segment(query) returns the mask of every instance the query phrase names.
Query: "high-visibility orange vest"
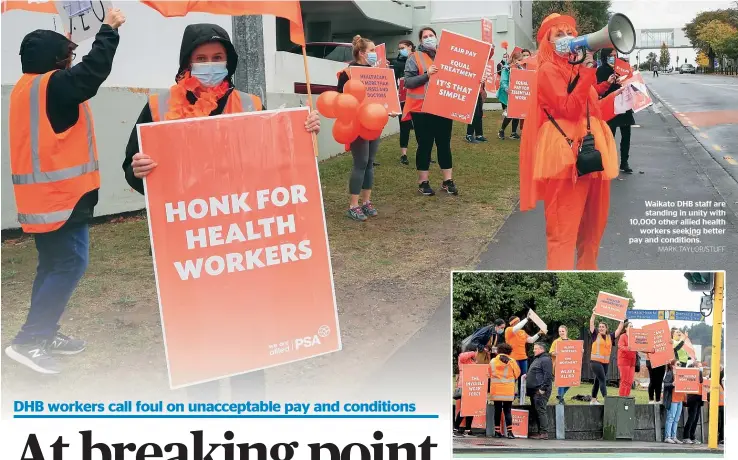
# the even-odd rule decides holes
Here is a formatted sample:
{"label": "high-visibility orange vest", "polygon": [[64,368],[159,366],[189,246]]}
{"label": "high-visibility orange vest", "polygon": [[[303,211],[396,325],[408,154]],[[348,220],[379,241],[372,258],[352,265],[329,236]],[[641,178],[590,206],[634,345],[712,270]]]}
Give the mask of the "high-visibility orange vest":
{"label": "high-visibility orange vest", "polygon": [[[234,89],[228,97],[228,100],[223,110],[223,114],[227,114],[258,111],[262,110],[262,104],[260,98]],[[153,121],[156,122],[166,120],[165,116],[169,109],[169,105],[170,91],[158,94],[151,94],[149,97],[149,106]]]}
{"label": "high-visibility orange vest", "polygon": [[612,349],[612,341],[611,337],[609,333],[606,335],[606,339],[602,339],[602,335],[598,333],[595,341],[593,342],[591,350],[591,360],[602,363],[607,364],[610,362],[611,353]]}
{"label": "high-visibility orange vest", "polygon": [[[428,84],[427,82],[425,85],[414,88],[407,88],[406,98],[403,113],[402,121],[406,121],[409,119],[412,112],[421,112],[424,99]],[[425,53],[418,51],[413,53],[417,64],[419,75],[423,75],[433,63],[433,60]]]}
{"label": "high-visibility orange vest", "polygon": [[724,390],[722,385],[720,385],[720,389],[719,396],[720,397],[719,402],[719,406],[724,406]]}
{"label": "high-visibility orange vest", "polygon": [[87,193],[100,187],[100,180],[97,150],[91,111],[87,102],[80,104],[78,122],[62,134],[55,133],[47,116],[47,86],[53,71],[45,74],[24,74],[16,84],[11,93],[9,119],[10,163],[19,223],[26,233],[45,233],[55,231],[64,225],[71,215],[80,198]]}
{"label": "high-visibility orange vest", "polygon": [[491,375],[489,400],[496,401],[513,401],[515,397],[515,381],[520,375],[520,369],[516,361],[508,356],[509,360],[507,364],[501,361],[500,357],[505,355],[498,355],[491,361],[490,366]]}

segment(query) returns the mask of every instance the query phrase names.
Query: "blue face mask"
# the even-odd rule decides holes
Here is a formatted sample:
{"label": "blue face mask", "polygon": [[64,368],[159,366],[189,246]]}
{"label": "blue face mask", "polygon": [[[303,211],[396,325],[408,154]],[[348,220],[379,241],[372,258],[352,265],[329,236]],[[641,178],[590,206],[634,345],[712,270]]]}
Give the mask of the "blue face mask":
{"label": "blue face mask", "polygon": [[207,62],[203,63],[192,63],[191,75],[199,80],[204,87],[214,87],[220,84],[228,75],[227,64],[226,62]]}
{"label": "blue face mask", "polygon": [[406,48],[404,48],[399,50],[399,55],[403,57],[408,57],[409,55],[409,50]]}
{"label": "blue face mask", "polygon": [[426,37],[428,38],[423,39],[423,43],[424,47],[431,50],[435,50],[437,45],[437,41],[436,37]]}
{"label": "blue face mask", "polygon": [[610,56],[608,57],[607,58],[607,63],[612,66],[615,64],[615,57],[611,56]]}
{"label": "blue face mask", "polygon": [[367,62],[372,66],[374,66],[377,62],[377,56],[376,52],[371,52],[367,53]]}

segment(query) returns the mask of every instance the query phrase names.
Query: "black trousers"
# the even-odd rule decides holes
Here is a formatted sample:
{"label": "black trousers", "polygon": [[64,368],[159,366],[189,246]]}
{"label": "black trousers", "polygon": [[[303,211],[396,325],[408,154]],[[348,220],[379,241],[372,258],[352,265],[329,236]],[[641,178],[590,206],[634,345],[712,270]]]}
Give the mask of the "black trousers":
{"label": "black trousers", "polygon": [[656,70],[653,71],[653,76],[656,77],[658,77],[658,71]]}
{"label": "black trousers", "polygon": [[512,401],[494,401],[494,410],[495,422],[494,420],[496,431],[501,432],[501,419],[504,413],[505,423],[508,432],[512,432]]}
{"label": "black trousers", "polygon": [[428,172],[434,143],[436,146],[438,159],[438,163],[441,169],[452,169],[451,138],[453,124],[453,120],[430,114],[415,112],[412,115],[412,120],[418,147],[416,157],[416,170]]}
{"label": "black trousers", "polygon": [[605,364],[595,361],[591,361],[591,368],[595,376],[594,384],[592,390],[591,398],[597,398],[598,391],[601,391],[603,397],[607,397],[607,388],[606,383],[607,375],[609,364]]}
{"label": "black trousers", "polygon": [[[462,417],[460,407],[459,405],[459,410],[457,413],[454,405],[454,412],[456,412],[454,423],[454,429],[462,433],[467,429],[470,433],[472,429],[473,417],[471,416]],[[466,427],[465,429],[460,428],[463,420]]]}
{"label": "black trousers", "polygon": [[473,118],[472,123],[467,126],[467,135],[475,136],[483,136],[483,125],[482,121],[483,111],[483,101],[481,97],[480,97],[477,102]]}
{"label": "black trousers", "polygon": [[655,368],[650,367],[650,362],[647,362],[647,367],[649,375],[649,383],[648,392],[650,401],[661,401],[662,385],[665,372],[667,366],[662,366]]}
{"label": "black trousers", "polygon": [[[400,121],[400,148],[407,148],[409,143],[410,132],[413,128],[413,123],[412,120]],[[402,102],[400,107],[404,110],[404,104],[406,103]]]}
{"label": "black trousers", "polygon": [[693,441],[695,440],[695,434],[697,425],[699,422],[701,413],[702,403],[701,394],[694,397],[690,395],[687,401],[688,417],[684,426],[683,439],[689,439]]}
{"label": "black trousers", "polygon": [[718,419],[718,442],[723,442],[724,438],[724,406],[720,406],[719,408]]}
{"label": "black trousers", "polygon": [[533,408],[531,412],[531,420],[537,425],[539,433],[548,433],[549,421],[547,409],[548,403],[551,395],[551,391],[549,388],[548,392],[542,395],[537,390],[531,389],[527,389],[528,396],[530,397]]}
{"label": "black trousers", "polygon": [[[620,146],[621,158],[621,164],[627,162],[629,158],[629,154],[631,139],[631,126],[620,126],[621,138]],[[613,136],[615,136],[618,127],[609,124]]]}

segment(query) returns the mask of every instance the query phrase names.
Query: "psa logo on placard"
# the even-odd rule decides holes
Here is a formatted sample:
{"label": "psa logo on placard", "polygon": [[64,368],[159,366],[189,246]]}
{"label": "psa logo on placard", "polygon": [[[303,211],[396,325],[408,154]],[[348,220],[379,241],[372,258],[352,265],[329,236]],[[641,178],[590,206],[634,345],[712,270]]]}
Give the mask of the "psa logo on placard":
{"label": "psa logo on placard", "polygon": [[299,350],[303,348],[310,348],[321,344],[321,338],[325,338],[329,336],[331,331],[327,325],[323,325],[318,329],[317,333],[311,336],[307,336],[300,338],[294,339],[294,350]]}

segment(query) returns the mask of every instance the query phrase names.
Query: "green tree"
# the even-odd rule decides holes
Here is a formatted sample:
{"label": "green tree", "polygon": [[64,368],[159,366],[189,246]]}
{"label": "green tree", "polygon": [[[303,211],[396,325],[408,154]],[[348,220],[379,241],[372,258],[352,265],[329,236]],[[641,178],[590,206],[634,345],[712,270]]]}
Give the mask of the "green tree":
{"label": "green tree", "polygon": [[576,19],[577,25],[577,30],[580,35],[590,33],[598,30],[604,27],[607,23],[610,17],[609,9],[611,5],[611,1],[587,1],[555,0],[551,1],[535,0],[533,3],[533,25],[534,29],[533,34],[535,37],[542,22],[549,14],[556,13],[572,16]]}
{"label": "green tree", "polygon": [[714,20],[718,20],[738,29],[738,6],[726,9],[720,9],[712,11],[705,11],[700,13],[682,29],[694,48],[703,51],[708,57],[710,62],[713,62],[715,55],[714,51],[708,43],[699,37],[700,30],[702,26]]}
{"label": "green tree", "polygon": [[721,58],[730,56],[730,47],[731,39],[738,36],[738,32],[736,28],[722,21],[714,20],[704,24],[699,28],[698,37],[701,41],[707,43],[716,56]]}
{"label": "green tree", "polygon": [[667,68],[669,66],[671,57],[670,58],[670,53],[666,43],[662,43],[659,60],[659,64],[662,70]]}

